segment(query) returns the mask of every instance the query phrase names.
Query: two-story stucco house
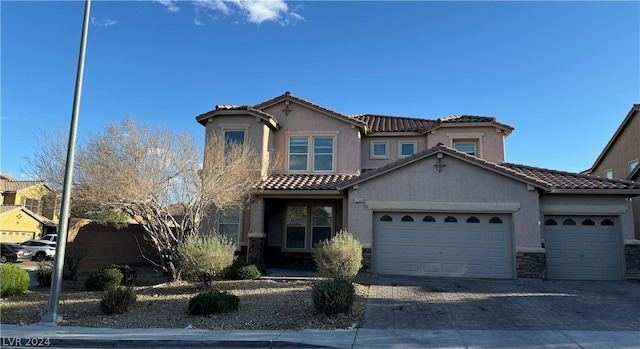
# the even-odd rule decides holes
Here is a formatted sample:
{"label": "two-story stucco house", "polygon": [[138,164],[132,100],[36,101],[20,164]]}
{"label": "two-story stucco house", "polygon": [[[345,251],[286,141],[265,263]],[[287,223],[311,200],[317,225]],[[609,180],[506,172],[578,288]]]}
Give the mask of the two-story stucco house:
{"label": "two-story stucco house", "polygon": [[[634,104],[612,137],[596,160],[591,168],[585,172],[594,176],[598,176],[613,179],[620,179],[638,182],[640,178],[640,104]],[[640,239],[640,198],[632,199],[632,204],[634,212],[635,232],[636,239]]]}
{"label": "two-story stucco house", "polygon": [[434,120],[380,115],[344,115],[287,93],[253,106],[220,106],[195,118],[205,127],[207,136],[216,133],[257,149],[270,169],[255,189],[248,207],[219,215],[218,230],[235,238],[250,261],[263,261],[272,266],[311,265],[310,253],[315,243],[331,236],[340,229],[346,229],[363,243],[365,267],[374,273],[386,274],[509,279],[523,277],[558,279],[622,280],[638,271],[625,269],[625,245],[636,249],[629,198],[640,194],[640,185],[627,181],[608,179],[505,163],[504,140],[514,129],[491,117],[473,116],[450,116]]}

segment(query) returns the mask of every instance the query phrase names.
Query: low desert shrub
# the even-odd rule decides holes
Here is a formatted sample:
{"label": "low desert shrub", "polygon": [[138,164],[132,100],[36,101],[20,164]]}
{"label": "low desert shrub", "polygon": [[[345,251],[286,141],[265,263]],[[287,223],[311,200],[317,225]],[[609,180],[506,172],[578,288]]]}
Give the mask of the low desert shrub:
{"label": "low desert shrub", "polygon": [[130,287],[134,286],[135,282],[137,278],[137,272],[134,268],[129,265],[125,264],[113,264],[104,268],[108,268],[117,269],[124,275],[121,281],[121,285]]}
{"label": "low desert shrub", "polygon": [[332,277],[344,277],[351,278],[356,275],[362,266],[362,246],[359,241],[346,231],[342,230],[330,239],[324,240],[318,243],[313,250],[313,259],[316,265],[316,269],[321,276]]}
{"label": "low desert shrub", "polygon": [[133,305],[137,298],[135,291],[132,287],[122,286],[117,286],[107,290],[102,296],[101,307],[105,314],[125,314]]}
{"label": "low desert shrub", "polygon": [[237,275],[238,279],[243,280],[254,280],[259,279],[262,275],[262,274],[257,267],[258,266],[251,264],[253,265],[248,265],[240,267],[237,271]]}
{"label": "low desert shrub", "polygon": [[350,310],[355,298],[355,288],[350,278],[337,277],[332,279],[328,279],[316,282],[312,287],[312,295],[314,307],[317,312],[326,314],[328,315],[346,312]]}
{"label": "low desert shrub", "polygon": [[260,269],[257,265],[249,264],[242,259],[238,258],[233,263],[225,272],[224,278],[232,280],[254,280],[259,278],[264,275]]}
{"label": "low desert shrub", "polygon": [[23,293],[27,290],[30,282],[30,278],[27,271],[14,264],[2,264],[0,267],[0,297],[3,298]]}
{"label": "low desert shrub", "polygon": [[52,282],[52,277],[54,268],[52,264],[47,262],[41,262],[38,264],[37,277],[38,287],[50,287]]}
{"label": "low desert shrub", "polygon": [[109,289],[120,285],[124,276],[120,270],[116,268],[102,268],[92,273],[86,281],[85,283],[85,287],[87,291],[105,291]]}
{"label": "low desert shrub", "polygon": [[177,248],[178,264],[181,279],[192,281],[199,281],[206,285],[215,279],[222,278],[225,272],[234,262],[236,246],[232,241],[225,236],[220,234],[212,234],[210,235],[195,235],[187,237]]}
{"label": "low desert shrub", "polygon": [[231,293],[224,291],[212,290],[197,295],[190,299],[188,309],[189,314],[194,315],[208,315],[220,313],[227,313],[238,309],[239,305],[239,298]]}

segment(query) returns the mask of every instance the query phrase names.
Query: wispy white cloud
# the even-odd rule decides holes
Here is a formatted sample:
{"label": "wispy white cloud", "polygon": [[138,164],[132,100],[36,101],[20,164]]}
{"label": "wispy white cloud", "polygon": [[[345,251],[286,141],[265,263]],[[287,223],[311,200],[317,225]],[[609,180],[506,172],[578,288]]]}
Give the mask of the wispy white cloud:
{"label": "wispy white cloud", "polygon": [[173,12],[178,12],[180,8],[177,5],[177,0],[154,0],[154,2],[157,2],[166,7],[168,11]]}
{"label": "wispy white cloud", "polygon": [[[297,13],[289,10],[289,7],[284,0],[196,0],[194,4],[196,8],[196,13],[200,13],[200,10],[207,12],[220,13],[226,16],[239,15],[245,17],[250,23],[260,24],[264,22],[275,22],[285,26],[300,21],[305,21],[304,17]],[[195,23],[203,24],[199,17]],[[215,16],[209,16],[215,19]]]}
{"label": "wispy white cloud", "polygon": [[106,27],[111,26],[117,24],[117,21],[112,19],[108,18],[104,20],[99,20],[94,17],[91,17],[91,24],[94,25],[101,27]]}

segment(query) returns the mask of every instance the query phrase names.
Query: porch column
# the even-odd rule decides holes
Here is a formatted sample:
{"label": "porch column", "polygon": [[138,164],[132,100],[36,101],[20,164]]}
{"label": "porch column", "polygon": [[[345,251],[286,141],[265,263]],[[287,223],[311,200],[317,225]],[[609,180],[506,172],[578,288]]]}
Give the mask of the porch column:
{"label": "porch column", "polygon": [[247,258],[247,262],[253,264],[264,262],[264,253],[266,241],[266,235],[264,232],[264,199],[256,196],[251,203],[251,210],[250,229],[248,235]]}

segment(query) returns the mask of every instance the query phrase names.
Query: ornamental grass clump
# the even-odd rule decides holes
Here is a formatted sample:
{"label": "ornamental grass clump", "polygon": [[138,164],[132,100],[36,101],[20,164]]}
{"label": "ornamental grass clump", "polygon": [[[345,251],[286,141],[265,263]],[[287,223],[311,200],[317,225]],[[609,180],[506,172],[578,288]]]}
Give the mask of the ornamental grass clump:
{"label": "ornamental grass clump", "polygon": [[52,277],[54,268],[52,264],[47,262],[41,262],[38,264],[37,277],[38,287],[50,287],[52,282]]}
{"label": "ornamental grass clump", "polygon": [[102,296],[101,307],[105,314],[124,314],[133,306],[137,298],[135,291],[132,287],[122,286],[117,286],[107,290]]}
{"label": "ornamental grass clump", "polygon": [[212,234],[210,235],[193,235],[186,238],[177,248],[178,264],[181,278],[188,281],[197,281],[206,285],[210,284],[213,280],[221,278],[226,270],[234,263],[236,246],[232,241],[225,236],[220,234]]}
{"label": "ornamental grass clump", "polygon": [[332,279],[328,279],[316,282],[312,287],[312,295],[314,307],[317,312],[329,315],[340,313],[344,313],[350,310],[355,298],[355,288],[350,278],[337,277]]}
{"label": "ornamental grass clump", "polygon": [[2,264],[0,267],[0,297],[3,298],[23,293],[27,290],[30,282],[30,278],[28,272],[15,264]]}
{"label": "ornamental grass clump", "polygon": [[319,242],[314,249],[313,254],[313,259],[316,265],[316,269],[321,276],[330,277],[336,277],[353,278],[358,272],[362,266],[362,246],[358,240],[345,230],[341,230],[332,238]]}
{"label": "ornamental grass clump", "polygon": [[206,316],[221,313],[228,313],[238,309],[239,307],[239,297],[236,296],[226,291],[213,290],[196,295],[190,299],[188,307],[188,313],[192,315],[201,315]]}

